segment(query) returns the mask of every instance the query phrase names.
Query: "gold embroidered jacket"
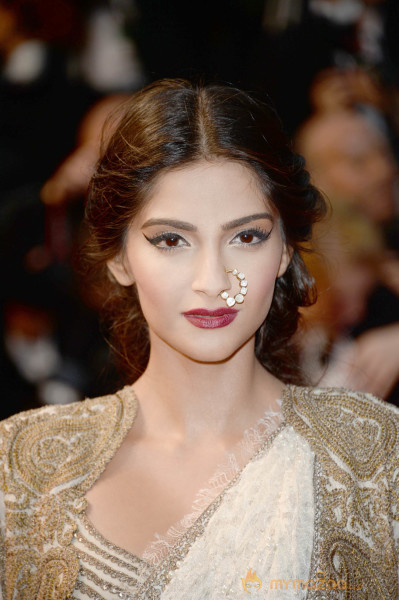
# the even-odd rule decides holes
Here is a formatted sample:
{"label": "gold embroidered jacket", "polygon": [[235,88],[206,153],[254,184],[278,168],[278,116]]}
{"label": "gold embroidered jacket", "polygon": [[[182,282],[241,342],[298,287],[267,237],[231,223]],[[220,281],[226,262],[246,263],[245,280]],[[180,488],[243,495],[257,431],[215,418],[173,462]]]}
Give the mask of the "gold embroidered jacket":
{"label": "gold embroidered jacket", "polygon": [[[111,459],[133,423],[137,406],[130,387],[116,394],[66,406],[49,407],[16,415],[0,424],[1,463],[0,467],[1,563],[0,598],[6,600],[63,600],[72,595],[78,577],[80,564],[72,543],[76,525],[76,515],[84,510],[86,493]],[[282,402],[285,423],[306,439],[315,454],[314,489],[316,504],[311,574],[314,578],[320,572],[334,580],[345,580],[351,590],[346,597],[356,599],[399,599],[397,546],[395,542],[399,536],[399,410],[370,396],[335,389],[318,390],[287,385]],[[157,569],[143,588],[141,598],[160,598],[171,571],[179,567],[169,559],[168,570]],[[331,590],[326,594],[308,589],[307,598],[342,598],[342,592]],[[179,560],[190,549],[180,548]]]}

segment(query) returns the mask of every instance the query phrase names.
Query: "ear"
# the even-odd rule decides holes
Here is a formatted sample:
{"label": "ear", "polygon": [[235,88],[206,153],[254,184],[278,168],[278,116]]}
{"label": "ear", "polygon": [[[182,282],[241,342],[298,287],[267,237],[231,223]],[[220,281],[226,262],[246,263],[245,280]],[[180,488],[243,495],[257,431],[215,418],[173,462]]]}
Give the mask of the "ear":
{"label": "ear", "polygon": [[291,261],[291,260],[293,253],[293,248],[284,244],[279,268],[277,278],[281,277],[286,271]]}
{"label": "ear", "polygon": [[108,261],[107,262],[107,266],[110,272],[119,284],[126,287],[131,285],[135,282],[133,274],[130,271],[125,265],[122,257],[118,255],[118,256]]}

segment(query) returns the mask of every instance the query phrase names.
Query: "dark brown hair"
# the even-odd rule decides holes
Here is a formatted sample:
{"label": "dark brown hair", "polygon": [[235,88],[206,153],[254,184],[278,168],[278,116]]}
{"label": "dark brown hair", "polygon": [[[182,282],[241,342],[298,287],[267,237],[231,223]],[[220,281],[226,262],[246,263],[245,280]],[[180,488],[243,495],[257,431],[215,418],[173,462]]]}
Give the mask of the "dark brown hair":
{"label": "dark brown hair", "polygon": [[106,292],[105,313],[111,327],[111,341],[130,377],[137,378],[145,369],[149,354],[148,332],[139,304],[135,286],[126,288],[118,284],[107,272],[106,262],[120,253],[124,246],[126,233],[129,225],[142,206],[155,179],[163,173],[199,160],[236,160],[252,170],[268,200],[272,202],[280,215],[285,241],[292,250],[292,259],[284,275],[277,279],[273,301],[268,316],[256,334],[256,355],[265,368],[285,382],[301,383],[302,379],[292,339],[298,324],[298,307],[310,305],[315,299],[313,283],[301,257],[301,251],[311,237],[312,225],[325,214],[325,205],[322,196],[310,183],[303,159],[293,152],[273,110],[238,89],[215,85],[200,86],[181,80],[164,80],[152,84],[132,96],[125,107],[126,111],[103,153],[91,182],[86,207],[86,218],[90,233],[86,253],[89,270],[94,270]]}

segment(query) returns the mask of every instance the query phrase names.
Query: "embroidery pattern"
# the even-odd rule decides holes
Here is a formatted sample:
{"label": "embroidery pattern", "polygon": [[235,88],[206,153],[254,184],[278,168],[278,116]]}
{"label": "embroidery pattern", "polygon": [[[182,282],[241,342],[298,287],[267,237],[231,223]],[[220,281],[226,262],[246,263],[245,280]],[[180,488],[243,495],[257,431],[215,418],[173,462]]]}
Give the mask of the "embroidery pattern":
{"label": "embroidery pattern", "polygon": [[[78,590],[100,599],[86,584],[77,581],[80,567],[79,554],[72,543],[77,529],[77,516],[85,510],[84,495],[105,468],[133,423],[137,407],[131,388],[126,388],[118,394],[65,407],[51,407],[15,416],[0,425],[0,452],[4,460],[0,476],[5,495],[5,546],[0,559],[5,568],[5,599],[32,600],[64,600]],[[399,459],[398,412],[367,396],[340,390],[316,390],[287,386],[282,405],[286,424],[292,425],[309,443],[318,457],[315,470],[316,524],[311,576],[315,578],[318,570],[335,580],[344,580],[358,589],[347,591],[346,598],[353,600],[396,599],[399,595],[397,580],[397,561],[393,538],[393,528],[399,529]],[[196,538],[200,535],[222,499],[222,494],[201,516],[160,565],[141,583],[138,598],[160,598],[163,589]],[[308,600],[320,600],[326,596],[324,592],[308,590]],[[339,590],[328,590],[328,599],[339,598]]]}
{"label": "embroidery pattern", "polygon": [[[287,419],[310,443],[318,457],[320,469],[317,503],[319,507],[316,525],[317,537],[313,560],[313,579],[319,570],[335,580],[346,580],[348,588],[346,598],[356,600],[398,598],[397,563],[389,515],[397,519],[397,477],[399,466],[398,415],[387,409],[382,402],[345,390],[314,390],[291,387],[292,401],[282,405]],[[309,591],[309,599],[323,598],[321,593]],[[329,590],[329,598],[339,598],[339,590]],[[392,495],[396,500],[394,511],[389,508]]]}
{"label": "embroidery pattern", "polygon": [[76,527],[76,514],[85,509],[81,496],[90,486],[92,478],[98,476],[115,452],[133,421],[136,411],[136,400],[125,390],[116,395],[63,407],[52,407],[20,414],[6,421],[0,429],[0,453],[4,458],[2,479],[5,493],[5,543],[2,560],[6,565],[6,599],[17,598],[21,600],[61,600],[70,596],[73,591],[79,571],[79,559],[71,544]]}

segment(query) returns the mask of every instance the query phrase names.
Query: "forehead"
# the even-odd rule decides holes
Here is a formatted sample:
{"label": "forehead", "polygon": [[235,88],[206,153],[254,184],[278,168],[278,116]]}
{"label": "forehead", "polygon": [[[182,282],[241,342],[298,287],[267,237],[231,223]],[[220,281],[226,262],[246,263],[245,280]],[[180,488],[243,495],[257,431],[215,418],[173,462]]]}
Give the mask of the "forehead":
{"label": "forehead", "polygon": [[262,191],[259,180],[253,171],[241,163],[232,161],[207,161],[203,160],[162,174],[155,183],[140,214],[140,220],[156,217],[168,217],[172,216],[183,220],[208,221],[227,221],[244,216],[250,212],[256,212],[268,208],[270,212],[274,212],[272,204]]}

